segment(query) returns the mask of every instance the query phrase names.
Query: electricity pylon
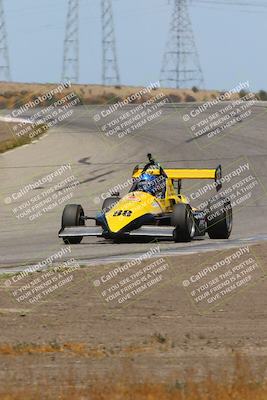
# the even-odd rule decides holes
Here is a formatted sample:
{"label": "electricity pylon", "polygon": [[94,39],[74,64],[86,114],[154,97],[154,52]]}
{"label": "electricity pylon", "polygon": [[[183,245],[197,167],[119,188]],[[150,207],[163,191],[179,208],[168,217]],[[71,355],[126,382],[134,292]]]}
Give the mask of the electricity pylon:
{"label": "electricity pylon", "polygon": [[203,87],[204,81],[193,33],[192,26],[188,10],[187,0],[173,0],[174,6],[171,19],[171,23],[168,42],[164,56],[161,70],[160,79],[162,86],[181,88],[191,87],[194,86]]}
{"label": "electricity pylon", "polygon": [[79,0],[68,0],[68,7],[66,27],[64,45],[63,69],[62,74],[62,81],[69,81],[73,83],[78,83],[79,79]]}
{"label": "electricity pylon", "polygon": [[111,0],[101,0],[102,14],[102,75],[102,81],[104,85],[120,85],[120,79],[117,58],[114,25],[112,8],[112,4]]}
{"label": "electricity pylon", "polygon": [[9,54],[8,49],[7,36],[5,20],[4,11],[3,0],[0,0],[0,81],[11,81],[10,65],[9,60]]}

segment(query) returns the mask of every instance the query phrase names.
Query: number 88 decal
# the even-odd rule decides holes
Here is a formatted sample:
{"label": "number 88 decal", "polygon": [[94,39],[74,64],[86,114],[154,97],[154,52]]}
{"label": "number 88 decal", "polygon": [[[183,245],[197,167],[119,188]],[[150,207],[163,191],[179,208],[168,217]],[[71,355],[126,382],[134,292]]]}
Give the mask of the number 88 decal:
{"label": "number 88 decal", "polygon": [[114,212],[113,216],[121,216],[130,217],[132,215],[132,211],[128,210],[118,210]]}

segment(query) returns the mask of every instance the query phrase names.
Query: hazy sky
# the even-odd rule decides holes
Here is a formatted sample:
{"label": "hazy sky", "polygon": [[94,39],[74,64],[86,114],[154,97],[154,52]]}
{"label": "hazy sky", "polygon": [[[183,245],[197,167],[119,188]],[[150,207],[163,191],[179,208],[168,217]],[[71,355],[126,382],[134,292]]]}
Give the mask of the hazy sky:
{"label": "hazy sky", "polygon": [[[205,80],[205,88],[229,89],[241,81],[250,80],[251,90],[267,89],[266,71],[267,67],[266,39],[267,35],[267,7],[263,12],[255,6],[254,13],[247,12],[247,8],[221,5],[198,4],[190,7],[190,13]],[[60,80],[62,68],[63,45],[67,7],[67,0],[4,0],[9,43],[12,77],[14,81],[35,82],[55,82]],[[167,37],[171,11],[171,0],[113,0],[113,6],[119,64],[122,84],[143,85],[158,80],[161,63]],[[101,27],[100,0],[80,0],[80,83],[101,83]],[[251,4],[256,0],[250,0]]]}

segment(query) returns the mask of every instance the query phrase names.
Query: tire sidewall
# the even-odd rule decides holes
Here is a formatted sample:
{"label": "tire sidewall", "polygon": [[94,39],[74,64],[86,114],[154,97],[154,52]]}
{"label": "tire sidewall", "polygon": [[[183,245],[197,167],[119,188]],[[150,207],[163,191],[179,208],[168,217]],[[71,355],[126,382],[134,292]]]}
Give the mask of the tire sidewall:
{"label": "tire sidewall", "polygon": [[[210,201],[208,206],[207,215],[207,224],[208,228],[207,228],[210,238],[215,239],[228,239],[231,233],[233,224],[233,220],[232,209],[230,199],[222,197],[218,198],[219,205],[216,212],[212,209],[212,202]],[[210,217],[213,216],[213,218]]]}
{"label": "tire sidewall", "polygon": [[177,242],[185,242],[190,241],[193,237],[195,232],[195,228],[194,219],[191,208],[188,204],[179,203],[174,206],[173,214],[171,220],[172,224],[175,228],[173,233],[174,241]]}
{"label": "tire sidewall", "polygon": [[117,204],[120,199],[120,197],[119,197],[111,196],[113,197],[109,197],[105,199],[102,205],[102,212],[105,213],[111,210],[114,205]]}
{"label": "tire sidewall", "polygon": [[[85,221],[80,217],[84,216],[84,211],[81,205],[71,204],[67,205],[66,205],[63,211],[62,218],[62,230],[66,227],[79,226],[83,226],[85,225]],[[63,240],[65,244],[78,244],[82,241],[83,237],[84,236],[77,236],[73,237],[63,237]]]}
{"label": "tire sidewall", "polygon": [[62,228],[74,226],[83,226],[85,223],[83,219],[80,218],[84,215],[84,211],[81,205],[71,204],[68,205],[66,205],[63,211],[62,218]]}

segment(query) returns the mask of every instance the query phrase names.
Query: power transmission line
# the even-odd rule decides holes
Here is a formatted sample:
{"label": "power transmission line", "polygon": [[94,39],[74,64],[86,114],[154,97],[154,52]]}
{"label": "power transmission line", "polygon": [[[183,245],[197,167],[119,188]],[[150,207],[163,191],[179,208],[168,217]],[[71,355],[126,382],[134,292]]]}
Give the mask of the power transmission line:
{"label": "power transmission line", "polygon": [[236,1],[218,0],[190,0],[190,3],[203,3],[215,5],[222,5],[241,6],[250,7],[265,8],[267,7],[267,3],[261,2],[254,2]]}
{"label": "power transmission line", "polygon": [[9,60],[9,56],[7,39],[7,35],[5,21],[4,11],[3,0],[0,0],[0,81],[11,81],[10,65]]}
{"label": "power transmission line", "polygon": [[239,11],[250,13],[261,13],[266,12],[267,8],[267,3],[256,3],[237,1],[233,1],[229,2],[226,0],[190,0],[189,5],[192,6],[211,6],[215,7],[220,6],[230,6],[236,10]]}
{"label": "power transmission line", "polygon": [[117,59],[116,48],[115,36],[114,25],[113,17],[112,4],[111,0],[101,0],[102,14],[102,81],[104,85],[120,85],[120,80],[119,71]]}
{"label": "power transmission line", "polygon": [[79,0],[68,0],[68,6],[66,27],[64,45],[63,69],[62,74],[62,81],[70,81],[73,83],[78,83],[79,79]]}
{"label": "power transmission line", "polygon": [[184,87],[191,87],[192,84],[203,88],[204,81],[197,50],[194,39],[191,22],[188,10],[187,0],[173,0],[174,6],[171,19],[169,38],[163,60],[160,79],[163,85],[163,86],[179,88]]}

